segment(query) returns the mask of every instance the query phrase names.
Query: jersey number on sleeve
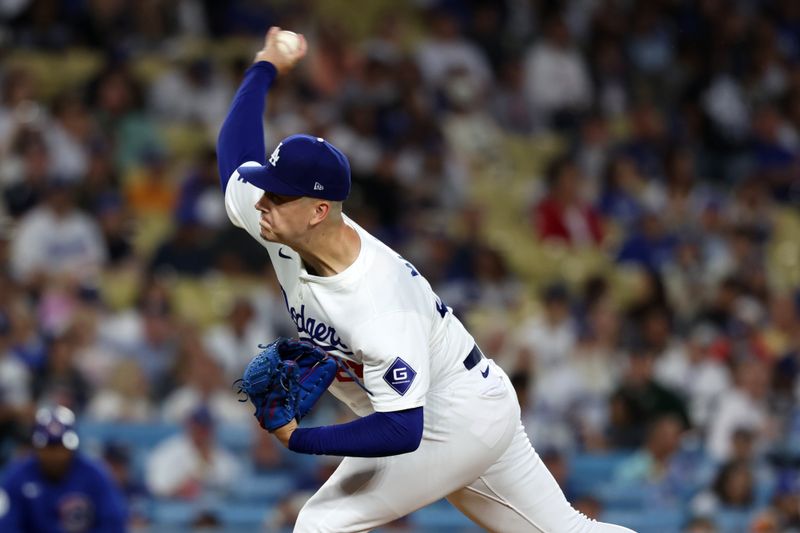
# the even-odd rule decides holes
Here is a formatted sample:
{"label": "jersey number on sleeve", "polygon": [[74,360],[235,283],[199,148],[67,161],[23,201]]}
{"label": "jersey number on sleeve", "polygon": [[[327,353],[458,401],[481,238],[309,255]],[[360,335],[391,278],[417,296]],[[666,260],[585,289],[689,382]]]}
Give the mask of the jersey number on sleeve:
{"label": "jersey number on sleeve", "polygon": [[436,303],[435,304],[437,312],[439,313],[442,318],[444,318],[448,311],[448,307],[437,295],[436,299]]}
{"label": "jersey number on sleeve", "polygon": [[411,276],[414,277],[419,275],[419,273],[411,263],[406,260],[401,256],[398,256],[399,259],[404,262],[405,266],[409,268],[411,272]]}
{"label": "jersey number on sleeve", "polygon": [[[434,294],[436,299],[435,304],[436,310],[443,319],[447,313],[449,309],[445,303],[439,297]],[[405,266],[409,268],[411,272],[411,276],[414,277],[419,275],[419,273],[415,267],[401,256],[397,255],[399,259],[404,262]]]}

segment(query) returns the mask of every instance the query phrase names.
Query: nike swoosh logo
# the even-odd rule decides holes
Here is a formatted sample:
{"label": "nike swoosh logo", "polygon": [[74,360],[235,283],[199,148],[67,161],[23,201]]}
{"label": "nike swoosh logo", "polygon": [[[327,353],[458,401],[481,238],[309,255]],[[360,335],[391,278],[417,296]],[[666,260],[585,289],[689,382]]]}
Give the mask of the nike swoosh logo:
{"label": "nike swoosh logo", "polygon": [[280,248],[279,249],[278,253],[279,257],[286,259],[292,259],[291,256],[285,255],[284,255],[282,251],[284,249]]}
{"label": "nike swoosh logo", "polygon": [[489,367],[487,366],[485,370],[481,371],[482,376],[485,378],[489,377],[488,376],[489,371]]}

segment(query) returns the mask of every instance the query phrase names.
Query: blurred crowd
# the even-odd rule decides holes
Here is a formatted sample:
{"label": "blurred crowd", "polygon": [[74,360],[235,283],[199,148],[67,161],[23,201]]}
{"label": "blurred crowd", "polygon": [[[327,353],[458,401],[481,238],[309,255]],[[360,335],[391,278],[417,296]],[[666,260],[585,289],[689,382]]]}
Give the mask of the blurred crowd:
{"label": "blurred crowd", "polygon": [[[186,428],[147,452],[142,465],[131,464],[138,452],[110,439],[102,453],[131,498],[195,500],[224,492],[249,472],[300,466],[263,434],[246,455],[215,445],[212,430],[218,424],[252,426],[251,410],[238,400],[231,385],[260,344],[293,331],[264,249],[227,222],[216,166],[214,140],[240,78],[270,24],[305,33],[311,51],[298,71],[276,83],[268,97],[265,144],[270,149],[285,135],[301,132],[324,136],[350,156],[355,188],[344,208],[352,218],[410,259],[475,334],[479,344],[512,375],[532,442],[568,493],[588,515],[602,516],[604,501],[569,474],[570,459],[578,454],[620,455],[607,485],[641,495],[641,509],[680,512],[688,531],[723,531],[715,519],[723,510],[736,513],[735,531],[800,531],[800,34],[800,3],[793,0],[420,0],[405,2],[291,1],[21,0],[0,6],[0,467],[26,447],[36,405],[66,405],[85,423],[172,424]],[[280,503],[287,520],[336,462],[321,460],[303,464],[296,495]],[[350,416],[332,401],[321,404],[315,422],[330,423]]]}

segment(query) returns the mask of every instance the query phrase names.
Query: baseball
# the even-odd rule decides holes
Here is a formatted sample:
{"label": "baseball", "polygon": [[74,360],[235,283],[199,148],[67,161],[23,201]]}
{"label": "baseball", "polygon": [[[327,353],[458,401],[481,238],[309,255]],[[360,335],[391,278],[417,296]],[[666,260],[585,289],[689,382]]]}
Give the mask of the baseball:
{"label": "baseball", "polygon": [[295,32],[283,30],[276,35],[276,46],[283,54],[292,54],[298,51],[300,44],[300,40],[298,36]]}

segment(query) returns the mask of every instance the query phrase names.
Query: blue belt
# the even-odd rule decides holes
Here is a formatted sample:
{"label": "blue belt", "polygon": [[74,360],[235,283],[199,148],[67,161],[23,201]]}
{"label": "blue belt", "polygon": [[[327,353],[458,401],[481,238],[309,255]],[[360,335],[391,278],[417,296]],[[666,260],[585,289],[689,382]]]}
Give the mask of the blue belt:
{"label": "blue belt", "polygon": [[475,345],[466,357],[463,362],[464,365],[468,371],[475,367],[484,357],[480,349]]}

